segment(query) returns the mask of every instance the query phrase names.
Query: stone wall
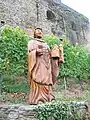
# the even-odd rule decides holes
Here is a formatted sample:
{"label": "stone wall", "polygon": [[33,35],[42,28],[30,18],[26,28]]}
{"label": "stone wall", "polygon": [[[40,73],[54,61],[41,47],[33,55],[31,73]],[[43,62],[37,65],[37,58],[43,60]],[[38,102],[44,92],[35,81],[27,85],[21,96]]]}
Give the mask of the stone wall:
{"label": "stone wall", "polygon": [[35,109],[34,106],[25,105],[21,105],[17,104],[15,105],[0,105],[0,120],[36,120],[35,117],[35,112],[33,110]]}
{"label": "stone wall", "polygon": [[[5,24],[9,24],[14,26],[14,27],[18,25],[19,26],[30,31],[32,34],[32,30],[36,27],[42,27],[44,34],[47,34],[54,33],[54,34],[59,36],[59,37],[64,33],[68,34],[67,35],[67,38],[69,38],[71,42],[75,44],[76,42],[81,43],[87,42],[87,38],[88,24],[89,24],[88,19],[79,13],[75,11],[67,6],[61,3],[61,0],[24,0],[0,0],[0,24],[1,26]],[[32,35],[31,33],[30,35]]]}
{"label": "stone wall", "polygon": [[[35,111],[34,111],[37,106],[31,105],[24,105],[20,104],[17,104],[13,105],[0,105],[0,120],[38,120],[35,118],[36,114]],[[87,108],[84,102],[83,104],[79,102],[79,103],[77,101],[77,104],[80,104],[80,106],[79,110],[80,110],[82,115],[80,116],[84,116],[85,119],[83,120],[89,120],[88,118],[90,117],[87,117],[87,119],[86,118],[87,113],[86,115],[87,109],[85,108]],[[48,119],[51,120],[52,120],[52,118]]]}

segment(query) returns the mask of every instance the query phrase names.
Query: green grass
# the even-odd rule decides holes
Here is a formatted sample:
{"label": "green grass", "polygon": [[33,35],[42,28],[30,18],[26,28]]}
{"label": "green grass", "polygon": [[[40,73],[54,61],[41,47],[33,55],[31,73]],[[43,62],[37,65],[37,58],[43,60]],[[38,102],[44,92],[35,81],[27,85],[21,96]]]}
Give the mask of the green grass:
{"label": "green grass", "polygon": [[21,82],[19,83],[15,84],[17,83],[13,84],[5,85],[4,89],[3,87],[4,91],[11,93],[16,92],[14,93],[27,92],[29,91],[29,86],[28,88],[27,82]]}
{"label": "green grass", "polygon": [[22,92],[27,93],[28,92],[30,88],[29,87],[26,79],[24,78],[18,77],[18,79],[13,76],[4,76],[3,78],[2,87],[2,91],[10,93],[21,93]]}

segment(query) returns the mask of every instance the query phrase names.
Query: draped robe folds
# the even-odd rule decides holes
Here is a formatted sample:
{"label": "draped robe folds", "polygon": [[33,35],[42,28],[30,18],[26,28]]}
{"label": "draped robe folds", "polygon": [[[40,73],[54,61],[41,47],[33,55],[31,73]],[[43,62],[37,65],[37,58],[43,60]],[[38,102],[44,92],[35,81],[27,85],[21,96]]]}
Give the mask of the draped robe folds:
{"label": "draped robe folds", "polygon": [[[54,58],[51,62],[51,53],[48,45],[43,41],[36,39],[35,40],[31,40],[28,44],[28,82],[30,86],[31,90],[30,89],[29,100],[29,104],[37,104],[41,102],[47,102],[51,101],[56,98],[53,96],[52,85],[54,85],[56,81],[56,78],[58,70],[57,71],[58,65],[58,60],[54,60]],[[39,50],[41,49],[41,54]],[[54,70],[56,70],[55,74],[54,71]],[[53,67],[55,67],[56,65],[56,68]],[[53,66],[52,65],[53,63]]]}

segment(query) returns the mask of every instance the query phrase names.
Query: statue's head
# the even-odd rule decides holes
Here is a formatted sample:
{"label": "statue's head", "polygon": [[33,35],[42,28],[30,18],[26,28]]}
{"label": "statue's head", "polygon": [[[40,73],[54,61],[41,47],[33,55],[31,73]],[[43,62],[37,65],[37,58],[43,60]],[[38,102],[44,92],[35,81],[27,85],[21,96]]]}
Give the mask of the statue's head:
{"label": "statue's head", "polygon": [[42,30],[41,28],[36,28],[34,31],[34,38],[36,38],[41,39],[43,35]]}

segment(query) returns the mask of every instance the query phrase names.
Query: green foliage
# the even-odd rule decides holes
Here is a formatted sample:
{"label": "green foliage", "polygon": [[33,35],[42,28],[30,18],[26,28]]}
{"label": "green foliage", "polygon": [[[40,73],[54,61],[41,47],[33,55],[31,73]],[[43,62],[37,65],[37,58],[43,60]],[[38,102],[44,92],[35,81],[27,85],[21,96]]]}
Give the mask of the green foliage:
{"label": "green foliage", "polygon": [[26,35],[25,31],[19,28],[20,27],[13,28],[7,25],[5,26],[2,28],[1,27],[0,34],[0,72],[4,73],[5,74],[13,74],[20,75],[24,74],[24,70],[26,69],[25,67],[27,55],[27,42],[29,41],[29,37]]}
{"label": "green foliage", "polygon": [[29,90],[29,88],[26,81],[24,82],[20,81],[22,82],[12,84],[10,83],[11,84],[6,84],[3,89],[3,91],[7,92],[8,93],[27,93]]}
{"label": "green foliage", "polygon": [[52,48],[53,48],[53,47],[55,44],[60,45],[61,42],[59,38],[56,36],[52,34],[51,35],[44,38],[46,43],[48,43],[49,47]]}
{"label": "green foliage", "polygon": [[74,46],[67,42],[67,43],[64,44],[64,55],[65,61],[60,67],[61,71],[60,69],[60,77],[73,77],[79,80],[87,80],[90,76],[90,69],[89,65],[90,67],[90,63],[89,59],[90,61],[90,56],[86,48],[84,47],[86,46],[79,45],[77,44]]}
{"label": "green foliage", "polygon": [[[59,45],[62,44],[64,48],[64,56],[65,62],[62,64],[60,64],[60,73],[58,78],[64,77],[63,78],[65,79],[67,77],[71,77],[76,79],[80,81],[81,80],[88,80],[88,79],[90,76],[90,55],[85,46],[76,44],[74,47],[70,42],[69,44],[69,42],[66,38],[65,33],[59,40],[59,38],[55,36],[53,34],[45,38],[45,40],[48,44],[50,47],[51,49],[55,44]],[[60,39],[64,39],[62,40],[64,41],[60,41]]]}
{"label": "green foliage", "polygon": [[39,105],[37,109],[35,110],[37,113],[37,118],[40,120],[48,120],[50,118],[56,120],[81,120],[80,109],[80,108],[82,104],[72,103],[74,102],[70,103],[65,103],[55,102],[51,102],[53,103],[48,103],[43,105]]}
{"label": "green foliage", "polygon": [[[0,72],[4,73],[2,74],[24,75],[26,71],[27,74],[27,44],[29,40],[28,34],[27,36],[25,32],[25,31],[19,28],[20,27],[13,28],[7,25],[0,29]],[[53,35],[48,36],[44,38],[46,42],[47,42],[51,49],[55,44],[61,45],[59,44],[63,44],[64,48],[64,55],[65,61],[64,63],[60,65],[60,73],[59,78],[61,77],[65,78],[66,77],[72,77],[79,80],[85,80],[89,78],[90,76],[90,55],[87,51],[85,47],[77,44],[74,46],[67,41],[65,35],[64,35],[60,38],[65,40],[63,42],[57,37],[52,34]]]}

